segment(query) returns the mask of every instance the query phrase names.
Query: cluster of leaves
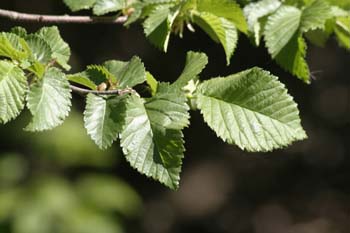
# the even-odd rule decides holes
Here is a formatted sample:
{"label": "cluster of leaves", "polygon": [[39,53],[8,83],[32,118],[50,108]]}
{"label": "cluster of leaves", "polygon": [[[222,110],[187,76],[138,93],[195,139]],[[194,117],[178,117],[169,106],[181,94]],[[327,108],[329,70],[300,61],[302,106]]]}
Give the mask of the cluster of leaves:
{"label": "cluster of leaves", "polygon": [[[85,71],[75,74],[65,75],[62,68],[68,69],[69,47],[62,39],[56,27],[46,27],[33,34],[28,34],[24,29],[16,27],[9,33],[0,33],[0,56],[4,58],[0,62],[0,120],[3,124],[17,117],[26,104],[32,115],[32,120],[25,129],[29,131],[41,131],[51,129],[61,124],[69,113],[71,102],[71,87],[69,82],[78,84],[90,92],[86,97],[86,107],[84,113],[84,122],[87,132],[95,143],[102,149],[110,147],[118,138],[125,156],[130,165],[142,173],[157,180],[174,190],[178,187],[184,150],[183,129],[189,125],[189,109],[199,109],[208,125],[225,141],[248,151],[268,151],[286,146],[294,141],[304,139],[306,135],[300,124],[299,112],[295,103],[285,87],[274,76],[259,68],[253,68],[224,78],[220,77],[200,82],[199,75],[209,61],[204,53],[188,52],[185,67],[178,79],[172,84],[157,81],[146,69],[138,57],[134,57],[128,62],[112,60],[99,65],[89,65]],[[138,85],[147,85],[150,90],[147,97],[141,97],[134,87]]]}
{"label": "cluster of leaves", "polygon": [[52,128],[62,123],[64,119],[68,114],[70,107],[71,92],[68,81],[61,69],[51,66],[55,63],[59,64],[62,68],[69,69],[68,61],[70,56],[70,51],[69,47],[62,39],[56,27],[44,28],[33,34],[27,34],[24,28],[15,27],[10,33],[2,32],[0,35],[0,56],[6,58],[0,61],[0,122],[5,123],[17,117],[23,109],[26,103],[28,108],[33,116],[31,122],[27,125],[26,130],[33,131],[40,131]]}
{"label": "cluster of leaves", "polygon": [[329,37],[334,33],[341,46],[350,49],[350,0],[276,0],[242,1],[238,3],[233,0],[106,0],[82,0],[78,1],[64,0],[72,11],[92,8],[94,14],[99,15],[120,10],[129,17],[125,25],[129,25],[139,19],[143,20],[144,31],[148,39],[157,47],[166,52],[171,33],[179,34],[182,38],[185,25],[190,31],[194,31],[193,24],[198,26],[209,35],[211,39],[221,44],[226,54],[227,65],[229,64],[236,47],[239,32],[249,37],[254,45],[259,46],[263,36],[267,49],[273,59],[284,69],[307,83],[310,83],[310,72],[305,58],[307,46],[304,37],[308,39],[314,44],[323,46]]}

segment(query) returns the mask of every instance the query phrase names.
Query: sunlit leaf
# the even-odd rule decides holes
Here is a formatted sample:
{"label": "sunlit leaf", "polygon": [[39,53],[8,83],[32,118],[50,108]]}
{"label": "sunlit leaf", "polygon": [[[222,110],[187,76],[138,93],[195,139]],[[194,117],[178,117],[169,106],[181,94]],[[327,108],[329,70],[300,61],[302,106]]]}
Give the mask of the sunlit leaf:
{"label": "sunlit leaf", "polygon": [[93,13],[96,15],[101,15],[120,10],[126,7],[126,0],[96,0],[96,2],[93,8]]}
{"label": "sunlit leaf", "polygon": [[324,29],[327,18],[328,19],[332,17],[332,11],[331,6],[327,4],[328,3],[324,0],[316,0],[309,6],[308,6],[303,10],[301,18],[301,30],[304,32],[308,32],[306,31],[317,29],[317,28]]}
{"label": "sunlit leaf", "polygon": [[264,34],[267,48],[272,57],[275,58],[278,54],[288,43],[297,31],[300,25],[301,11],[295,7],[287,6],[283,6],[275,13],[269,17],[266,25]]}
{"label": "sunlit leaf", "polygon": [[254,37],[254,41],[257,46],[259,46],[260,42],[260,38],[262,33],[262,26],[260,22],[259,23],[259,19],[268,15],[274,12],[281,6],[281,2],[278,0],[261,0],[263,1],[253,2],[249,4],[244,7],[244,13],[247,20],[248,25],[248,29],[250,32]]}
{"label": "sunlit leaf", "polygon": [[225,141],[248,151],[270,151],[274,149],[284,147],[297,140],[305,139],[306,135],[300,123],[299,112],[296,104],[288,93],[283,84],[278,81],[276,77],[258,68],[254,68],[223,78],[215,78],[205,82],[199,86],[198,101],[198,106],[206,122],[216,133],[221,138]]}
{"label": "sunlit leaf", "polygon": [[70,49],[67,43],[62,39],[59,31],[57,27],[53,26],[54,27],[45,27],[39,30],[38,35],[45,40],[50,47],[52,52],[52,59],[56,59],[57,63],[63,67],[65,69],[69,71],[70,67],[68,63],[70,56]]}
{"label": "sunlit leaf", "polygon": [[17,117],[23,108],[24,106],[25,93],[27,89],[27,81],[23,71],[14,64],[10,62],[6,61],[0,61],[0,123],[6,123],[11,120]]}
{"label": "sunlit leaf", "polygon": [[70,110],[71,102],[71,92],[68,81],[63,73],[59,70],[55,68],[49,68],[42,78],[32,85],[31,84],[27,99],[27,105],[33,117],[30,123],[25,129],[29,131],[39,131],[48,130],[53,128],[63,123],[64,120],[67,116]]}
{"label": "sunlit leaf", "polygon": [[97,0],[63,0],[65,4],[69,7],[71,11],[77,11],[85,9],[89,9],[94,5]]}
{"label": "sunlit leaf", "polygon": [[234,24],[236,28],[245,33],[247,33],[247,29],[248,29],[246,20],[245,19],[242,9],[240,7],[235,1],[231,0],[198,0],[197,3],[197,10],[200,12],[208,12],[219,17],[225,18]]}

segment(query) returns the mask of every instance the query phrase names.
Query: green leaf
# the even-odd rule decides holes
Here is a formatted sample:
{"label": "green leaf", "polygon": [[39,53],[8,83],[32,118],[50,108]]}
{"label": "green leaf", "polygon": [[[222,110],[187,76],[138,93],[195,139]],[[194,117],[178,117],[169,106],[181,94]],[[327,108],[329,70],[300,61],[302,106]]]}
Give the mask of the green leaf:
{"label": "green leaf", "polygon": [[34,61],[30,63],[30,66],[25,68],[27,70],[28,70],[36,75],[37,77],[42,78],[43,74],[44,76],[45,70],[45,66],[38,61]]}
{"label": "green leaf", "polygon": [[65,4],[69,7],[71,11],[77,11],[85,9],[90,9],[95,4],[96,0],[63,0]]}
{"label": "green leaf", "polygon": [[7,61],[2,60],[4,61],[0,61],[0,123],[6,123],[11,120],[17,117],[23,108],[24,106],[25,93],[27,88],[27,83],[26,78],[22,70],[12,63]]}
{"label": "green leaf", "polygon": [[253,35],[256,46],[259,46],[260,42],[261,34],[261,24],[259,21],[259,19],[268,15],[274,12],[281,6],[281,2],[278,0],[262,0],[262,1],[250,3],[244,7],[244,14],[246,18],[247,19],[249,32]]}
{"label": "green leaf", "polygon": [[264,35],[267,47],[269,52],[274,59],[278,54],[287,44],[293,36],[297,31],[299,27],[301,15],[301,11],[295,7],[287,6],[282,6],[273,15],[269,16],[267,23],[265,27]]}
{"label": "green leaf", "polygon": [[189,108],[187,104],[187,100],[185,96],[180,90],[174,89],[170,87],[167,91],[158,92],[156,95],[151,98],[147,99],[145,105],[147,112],[147,114],[150,119],[152,124],[160,127],[164,127],[168,129],[176,129],[181,130],[189,124],[189,116],[188,112]]}
{"label": "green leaf", "polygon": [[166,6],[161,6],[157,7],[150,13],[149,17],[145,20],[144,25],[144,31],[147,37],[152,44],[166,52],[167,50],[171,32],[172,25],[179,12],[177,11],[174,12],[170,10],[168,5],[164,5]]}
{"label": "green leaf", "polygon": [[18,26],[11,28],[11,31],[10,32],[17,35],[18,36],[22,38],[25,38],[27,36],[27,32],[25,28]]}
{"label": "green leaf", "polygon": [[340,45],[341,46],[347,49],[350,49],[350,17],[338,17],[336,20],[336,25],[334,29],[335,34],[338,41]]}
{"label": "green leaf", "polygon": [[350,10],[350,1],[348,0],[327,0],[327,1],[330,5],[334,5],[342,8],[346,10]]}
{"label": "green leaf", "polygon": [[[109,80],[113,82],[116,82],[116,78],[107,68],[102,65],[89,65],[87,68],[86,72],[90,75],[88,76],[96,75],[97,77],[91,79],[93,80],[97,79],[96,82],[97,83],[102,82],[103,79],[105,81]],[[98,80],[100,81],[97,81]]]}
{"label": "green leaf", "polygon": [[283,68],[299,78],[300,79],[307,83],[310,83],[310,72],[307,63],[305,59],[306,55],[306,50],[307,46],[303,38],[296,33],[289,42],[280,52],[275,59],[278,64]]}
{"label": "green leaf", "polygon": [[68,64],[69,59],[71,54],[70,49],[67,43],[62,39],[59,31],[57,27],[53,26],[54,27],[45,27],[41,29],[38,33],[39,36],[46,41],[46,43],[50,46],[52,53],[52,59],[56,59],[57,63],[63,67],[64,69],[68,70],[71,68]]}
{"label": "green leaf", "polygon": [[144,3],[138,2],[135,3],[130,6],[134,9],[134,12],[129,16],[127,20],[124,24],[124,26],[128,26],[133,23],[137,21],[142,15],[143,10],[144,6]]}
{"label": "green leaf", "polygon": [[150,72],[146,72],[146,81],[148,85],[150,88],[150,90],[153,97],[156,93],[158,88],[158,82],[153,76]]}
{"label": "green leaf", "polygon": [[230,63],[230,59],[232,56],[236,47],[238,37],[236,28],[234,24],[224,18],[218,17],[212,14],[208,13],[199,13],[195,13],[193,18],[195,23],[199,26],[216,42],[220,42],[224,49],[226,54],[226,60],[228,66]]}
{"label": "green leaf", "polygon": [[45,40],[40,37],[36,35],[29,35],[26,39],[26,41],[28,45],[32,52],[32,59],[34,59],[34,61],[37,61],[43,64],[48,64],[51,60],[52,56],[52,52],[50,47],[49,45]]}
{"label": "green leaf", "polygon": [[334,31],[335,24],[335,20],[331,19],[330,19],[326,21],[324,29],[317,29],[309,31],[306,33],[305,34],[306,38],[312,43],[317,46],[324,47],[327,41]]}
{"label": "green leaf", "polygon": [[208,58],[205,53],[200,53],[191,51],[187,53],[185,68],[180,76],[172,85],[178,88],[181,88],[187,85],[190,80],[194,80],[194,81],[198,80],[198,76],[202,71],[204,69],[208,62]]}
{"label": "green leaf", "polygon": [[204,82],[199,86],[198,101],[198,106],[206,122],[216,133],[221,138],[225,141],[231,144],[235,144],[242,149],[249,151],[268,151],[286,146],[294,141],[305,139],[306,135],[300,123],[299,112],[296,104],[288,93],[284,85],[277,80],[277,78],[269,73],[258,68],[253,68],[225,78],[215,78]]}
{"label": "green leaf", "polygon": [[125,127],[121,134],[121,145],[126,158],[132,166],[141,173],[158,181],[173,189],[177,189],[179,185],[181,167],[184,149],[181,129],[188,124],[188,108],[185,97],[177,94],[165,93],[161,93],[146,101],[134,95],[128,99],[126,122]]}
{"label": "green leaf", "polygon": [[53,128],[61,124],[67,116],[70,110],[71,102],[71,91],[67,80],[64,74],[59,69],[55,68],[49,68],[44,75],[44,77],[35,83],[31,85],[27,98],[27,106],[31,113],[33,117],[31,121],[25,130],[32,131],[39,131],[48,130]]}
{"label": "green leaf", "polygon": [[221,17],[226,19],[233,23],[236,27],[237,28],[244,33],[248,33],[247,32],[248,27],[242,10],[236,2],[232,0],[198,0],[197,3],[197,11],[202,12],[207,12],[217,16],[217,17]]}
{"label": "green leaf", "polygon": [[96,90],[98,85],[99,85],[104,82],[108,81],[110,73],[104,66],[94,65],[89,65],[86,70],[82,72],[70,75],[69,74],[67,78],[71,81],[82,85],[90,88],[91,89]]}
{"label": "green leaf", "polygon": [[109,62],[106,68],[115,76],[118,83],[118,87],[121,88],[133,87],[138,84],[140,84],[146,81],[146,73],[144,65],[139,57],[135,56],[128,62],[126,63],[116,61],[116,62]]}
{"label": "green leaf", "polygon": [[332,10],[325,0],[315,0],[312,4],[308,6],[303,10],[301,18],[301,30],[302,32],[306,32],[310,30],[314,30],[318,28],[320,29],[324,29],[325,27],[326,20],[332,17]]}
{"label": "green leaf", "polygon": [[85,127],[88,133],[94,142],[98,145],[100,149],[106,149],[112,145],[113,141],[116,140],[124,125],[125,115],[125,96],[118,96],[109,98],[90,94],[87,96],[86,107],[84,113],[84,119]]}
{"label": "green leaf", "polygon": [[0,56],[2,56],[17,60],[23,60],[27,58],[29,54],[29,52],[27,48],[28,46],[24,40],[16,35],[17,34],[10,33],[6,33],[2,32],[1,34],[0,32]]}
{"label": "green leaf", "polygon": [[93,8],[93,13],[96,15],[103,15],[108,13],[117,11],[125,8],[126,6],[126,0],[97,0]]}
{"label": "green leaf", "polygon": [[125,61],[111,60],[110,60],[103,63],[103,67],[111,74],[115,77],[115,82],[117,82],[117,77],[121,76],[120,75],[121,70],[127,66],[128,64],[129,63]]}
{"label": "green leaf", "polygon": [[163,22],[164,21],[166,21],[170,12],[170,10],[169,6],[162,6],[155,8],[150,14],[148,18],[145,21],[143,25],[144,27],[144,31],[146,35],[147,36],[148,36],[160,26]]}
{"label": "green leaf", "polygon": [[97,85],[92,81],[82,72],[82,73],[73,74],[71,75],[67,75],[67,79],[72,82],[82,85],[89,88],[93,90],[95,90],[97,89]]}

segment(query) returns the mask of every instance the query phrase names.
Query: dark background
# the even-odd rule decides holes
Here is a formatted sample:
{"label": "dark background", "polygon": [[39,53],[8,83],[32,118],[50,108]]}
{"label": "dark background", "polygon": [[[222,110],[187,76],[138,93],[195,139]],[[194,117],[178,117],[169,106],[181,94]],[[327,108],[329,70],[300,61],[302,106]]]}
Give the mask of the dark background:
{"label": "dark background", "polygon": [[[183,39],[172,36],[167,55],[153,47],[146,39],[140,25],[136,24],[127,29],[119,25],[58,25],[62,36],[70,45],[72,52],[71,64],[73,68],[71,72],[82,71],[86,65],[100,63],[108,59],[128,60],[134,55],[138,55],[143,61],[147,69],[158,79],[164,81],[174,81],[181,72],[184,65],[186,52],[190,50],[205,52],[209,58],[209,63],[201,76],[202,80],[217,76],[223,76],[256,66],[266,69],[279,77],[299,105],[303,125],[309,137],[306,141],[295,143],[288,148],[270,153],[249,153],[241,151],[236,147],[227,145],[218,139],[206,125],[198,112],[192,112],[191,127],[185,130],[187,150],[185,156],[180,189],[176,191],[172,191],[136,172],[120,155],[120,151],[117,144],[112,150],[116,157],[120,157],[119,162],[109,168],[89,166],[79,164],[55,170],[55,162],[50,162],[50,167],[44,170],[48,173],[58,170],[57,174],[67,180],[73,180],[82,173],[91,172],[116,176],[120,177],[136,190],[143,201],[142,214],[136,217],[121,217],[126,232],[164,233],[196,233],[279,233],[283,232],[304,233],[325,233],[350,232],[350,186],[349,123],[350,119],[349,90],[350,53],[344,49],[339,48],[335,40],[331,39],[325,48],[319,48],[309,45],[307,58],[313,77],[312,85],[307,85],[282,70],[271,60],[264,47],[255,48],[244,35],[240,37],[237,50],[227,68],[223,49],[212,41],[198,27],[195,34],[186,31]],[[42,160],[34,152],[32,140],[42,141],[46,134],[30,134],[21,130],[27,123],[25,114],[18,119],[0,128],[0,153],[17,153],[30,162],[29,172],[37,167],[36,163]],[[1,0],[0,8],[30,13],[55,14],[64,14],[70,12],[60,0]],[[11,22],[5,19],[0,19],[0,30],[5,31],[16,25],[21,25],[32,33],[44,25]],[[83,97],[74,96],[73,107],[78,111],[77,118],[82,125]],[[68,145],[64,152],[68,158],[75,153]],[[49,159],[52,152],[52,148],[46,148]],[[11,218],[7,222],[9,233],[11,228]],[[78,14],[89,14],[88,10]],[[69,135],[69,128],[65,132]]]}

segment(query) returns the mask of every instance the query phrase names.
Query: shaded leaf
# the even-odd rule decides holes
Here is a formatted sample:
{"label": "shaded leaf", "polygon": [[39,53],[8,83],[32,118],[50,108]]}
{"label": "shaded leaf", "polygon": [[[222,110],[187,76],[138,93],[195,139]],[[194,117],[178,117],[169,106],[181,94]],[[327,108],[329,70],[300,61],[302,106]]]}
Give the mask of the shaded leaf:
{"label": "shaded leaf", "polygon": [[168,5],[164,5],[166,6],[161,6],[157,7],[150,13],[148,18],[144,21],[144,31],[147,37],[152,44],[166,52],[168,45],[170,37],[172,25],[178,13],[179,12],[173,12],[170,10]]}
{"label": "shaded leaf", "polygon": [[68,75],[67,74],[67,79],[72,82],[82,85],[89,88],[93,90],[95,90],[97,89],[97,85],[92,81],[83,73],[76,73],[78,74]]}
{"label": "shaded leaf", "polygon": [[225,51],[226,55],[226,59],[228,66],[230,63],[230,59],[232,56],[236,47],[238,37],[236,28],[233,23],[229,21],[224,18],[218,17],[212,14],[204,12],[205,13],[195,13],[193,18],[195,23],[199,26],[215,41],[221,43]]}
{"label": "shaded leaf", "polygon": [[350,16],[348,17],[340,17],[336,19],[336,25],[334,29],[335,34],[339,44],[343,47],[347,49],[350,49]]}
{"label": "shaded leaf", "polygon": [[308,84],[310,81],[310,72],[307,63],[305,59],[306,55],[306,44],[303,38],[296,34],[280,52],[275,58],[276,62],[283,68],[299,78]]}
{"label": "shaded leaf", "polygon": [[173,189],[178,188],[179,184],[181,167],[184,149],[181,129],[188,124],[188,107],[186,103],[186,98],[178,95],[168,95],[163,93],[153,97],[146,102],[142,99],[133,95],[128,99],[127,109],[126,126],[121,134],[121,145],[126,158],[132,166],[141,173],[158,181]]}
{"label": "shaded leaf", "polygon": [[94,90],[97,89],[97,86],[104,82],[108,81],[109,76],[109,72],[107,71],[105,67],[96,65],[89,65],[85,71],[79,73],[68,75],[68,79],[73,82],[80,84]]}
{"label": "shaded leaf", "polygon": [[324,47],[327,41],[334,31],[335,21],[336,20],[331,19],[326,21],[324,29],[319,29],[311,30],[305,33],[305,37],[312,43],[317,46]]}
{"label": "shaded leaf", "polygon": [[113,142],[117,139],[119,133],[124,125],[125,113],[125,97],[119,96],[108,98],[106,97],[89,94],[86,101],[86,107],[84,113],[84,119],[85,127],[88,133],[94,142],[98,145],[100,149],[106,149],[111,146]]}
{"label": "shaded leaf", "polygon": [[188,84],[189,81],[192,80],[196,81],[199,77],[198,76],[202,71],[204,69],[208,62],[208,58],[205,53],[201,53],[189,51],[187,54],[185,67],[182,73],[178,79],[172,85],[178,88],[181,88]]}

